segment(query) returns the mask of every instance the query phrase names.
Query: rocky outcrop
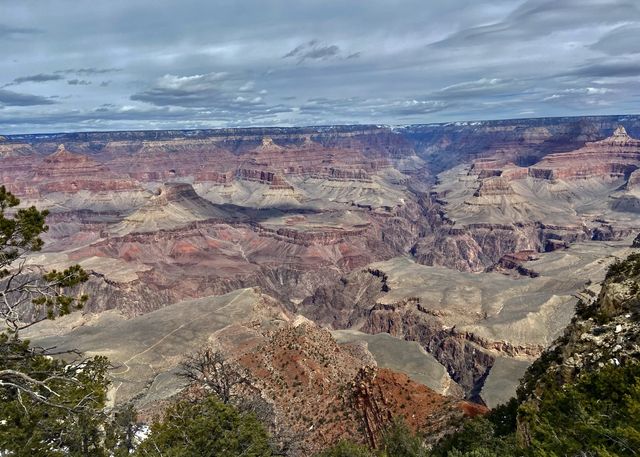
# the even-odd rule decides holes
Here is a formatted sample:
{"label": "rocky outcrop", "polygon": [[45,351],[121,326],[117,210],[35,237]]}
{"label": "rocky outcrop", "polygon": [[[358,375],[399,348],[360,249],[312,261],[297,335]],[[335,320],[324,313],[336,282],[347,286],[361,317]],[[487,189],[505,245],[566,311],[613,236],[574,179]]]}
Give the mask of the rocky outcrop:
{"label": "rocky outcrop", "polygon": [[273,330],[256,322],[228,327],[214,335],[214,344],[229,354],[248,370],[261,394],[273,407],[276,428],[298,437],[296,444],[310,453],[325,448],[345,438],[379,447],[382,432],[394,418],[403,418],[412,430],[430,430],[430,442],[434,442],[438,437],[456,427],[462,417],[486,413],[484,408],[440,395],[400,373],[377,367],[371,354],[361,345],[338,345],[329,332],[302,318],[298,318]]}
{"label": "rocky outcrop", "polygon": [[16,142],[18,143],[7,143],[7,139],[4,137],[4,141],[0,141],[0,156],[4,159],[21,157],[34,155],[36,152],[30,144],[26,143]]}
{"label": "rocky outcrop", "polygon": [[[603,241],[617,240],[629,235],[637,227],[629,215],[640,213],[640,201],[634,190],[637,170],[640,165],[640,141],[631,137],[621,125],[608,138],[590,142],[572,151],[554,152],[526,166],[517,165],[512,155],[503,150],[495,151],[493,156],[477,158],[469,167],[458,167],[440,175],[433,198],[442,208],[443,217],[416,244],[412,250],[418,261],[427,265],[443,265],[462,270],[473,271],[509,269],[507,255],[521,251],[549,252],[567,248],[576,242],[588,239]],[[521,270],[521,274],[528,275],[532,272]]]}
{"label": "rocky outcrop", "polygon": [[64,145],[60,144],[55,152],[43,158],[30,158],[29,166],[23,163],[23,167],[20,171],[24,174],[8,180],[13,182],[10,187],[17,195],[37,196],[41,197],[53,192],[74,193],[81,191],[96,192],[106,192],[113,191],[118,192],[135,190],[139,188],[139,184],[125,176],[119,176],[111,172],[107,167],[84,155],[73,153],[67,150]]}
{"label": "rocky outcrop", "polygon": [[186,183],[166,183],[166,184],[158,188],[156,196],[153,199],[154,204],[161,206],[173,202],[177,202],[190,201],[194,202],[203,200],[195,191],[191,185]]}
{"label": "rocky outcrop", "polygon": [[[604,275],[607,260],[599,260],[602,256],[590,250],[600,242],[586,240],[563,252],[540,253],[532,250],[515,252],[505,255],[496,271],[507,275],[487,272],[479,274],[458,272],[445,268],[425,266],[405,257],[375,263],[341,278],[333,284],[320,287],[295,309],[313,320],[335,329],[348,329],[374,335],[386,333],[407,341],[417,342],[443,366],[455,382],[462,387],[467,397],[479,401],[486,398],[495,406],[496,394],[501,402],[509,399],[504,384],[497,392],[496,375],[509,384],[509,392],[515,393],[516,382],[528,364],[553,341],[571,319],[577,295],[589,296],[598,292],[596,284]],[[599,246],[604,256],[625,255],[629,249],[626,241],[611,241]],[[618,246],[620,251],[608,251],[613,246]]]}
{"label": "rocky outcrop", "polygon": [[293,190],[293,187],[286,181],[284,177],[273,171],[244,169],[238,169],[235,177],[239,179],[258,182],[262,184],[267,184],[272,189],[278,189]]}
{"label": "rocky outcrop", "polygon": [[531,250],[526,250],[513,253],[505,254],[494,266],[489,268],[488,271],[495,271],[509,273],[507,272],[514,271],[520,275],[534,278],[539,276],[539,273],[524,266],[523,263],[533,260],[535,260],[539,258],[536,252]]}
{"label": "rocky outcrop", "polygon": [[[312,293],[317,287],[337,281],[341,275],[377,259],[395,256],[403,246],[386,245],[381,238],[381,229],[372,223],[362,227],[332,227],[308,229],[303,213],[294,213],[293,222],[279,226],[260,222],[261,210],[233,212],[233,208],[214,205],[198,196],[189,184],[168,184],[146,206],[129,216],[111,230],[108,225],[80,224],[81,230],[97,232],[93,244],[79,248],[75,247],[67,254],[70,262],[86,262],[86,267],[95,269],[132,295],[126,300],[117,294],[122,303],[97,297],[97,303],[87,305],[93,310],[116,307],[145,313],[149,306],[162,307],[176,300],[223,293],[239,288],[257,286],[290,304]],[[151,295],[160,295],[143,307],[135,304]],[[64,232],[57,245],[65,248],[68,237]],[[118,276],[116,265],[129,273]],[[394,237],[394,231],[389,230],[389,238]]]}
{"label": "rocky outcrop", "polygon": [[514,192],[510,185],[508,180],[501,177],[494,177],[482,180],[478,189],[474,194],[474,196],[479,197],[490,196],[513,195]]}
{"label": "rocky outcrop", "polygon": [[529,172],[532,177],[543,179],[560,179],[565,180],[593,178],[608,179],[627,178],[640,164],[640,140],[634,139],[629,136],[623,126],[618,126],[612,136],[602,140],[588,143],[583,147],[572,152],[549,154],[541,161],[529,168]]}
{"label": "rocky outcrop", "polygon": [[305,314],[316,321],[338,329],[345,328],[356,328],[369,334],[386,333],[411,341],[417,341],[445,367],[454,381],[461,385],[468,397],[479,401],[478,393],[484,379],[494,361],[494,357],[486,353],[466,335],[450,330],[443,329],[442,323],[438,316],[421,309],[417,298],[413,300],[409,299],[395,304],[380,304],[379,300],[389,289],[384,272],[370,269],[341,279],[337,285],[318,288],[311,297],[305,299],[301,307]]}
{"label": "rocky outcrop", "polygon": [[559,383],[571,382],[584,373],[599,369],[608,364],[618,365],[634,361],[640,361],[640,297],[638,285],[640,281],[640,255],[634,253],[626,259],[613,264],[610,268],[599,295],[590,302],[581,301],[577,307],[576,316],[560,337],[546,350],[544,355],[532,366],[522,385],[521,396],[534,395],[540,381],[534,373],[555,373],[551,376],[545,376],[545,382],[552,378]]}
{"label": "rocky outcrop", "polygon": [[508,225],[498,224],[474,224],[464,227],[445,225],[417,241],[411,250],[417,261],[425,265],[444,266],[462,271],[482,271],[495,268],[505,256],[515,252],[525,251],[548,252],[568,247],[572,243],[592,238],[591,234],[582,227],[564,227],[533,223]]}
{"label": "rocky outcrop", "polygon": [[418,341],[446,368],[453,380],[463,388],[467,397],[479,401],[478,394],[484,378],[495,361],[494,357],[481,351],[479,347],[470,342],[462,335],[442,329],[442,323],[434,316],[424,316],[410,309],[406,311],[402,305],[398,307],[385,307],[385,309],[373,309],[362,329],[369,333],[379,333],[383,332],[402,337],[410,341]]}
{"label": "rocky outcrop", "polygon": [[[640,254],[632,254],[627,259],[614,263],[609,269],[599,295],[591,301],[583,301],[579,303],[575,316],[564,332],[542,355],[528,370],[523,379],[518,392],[518,398],[522,410],[526,409],[535,411],[546,392],[580,380],[583,375],[592,375],[606,367],[622,367],[640,362]],[[517,434],[520,443],[525,447],[531,445],[529,415],[521,413],[518,417]]]}
{"label": "rocky outcrop", "polygon": [[350,237],[366,236],[367,228],[348,230],[336,229],[338,230],[310,231],[303,231],[284,228],[272,229],[264,227],[259,224],[251,224],[260,235],[264,236],[268,236],[278,240],[306,246],[317,245],[335,245],[343,242]]}
{"label": "rocky outcrop", "polygon": [[[457,428],[454,421],[463,416],[472,417],[485,414],[488,410],[480,405],[467,402],[461,402],[457,404],[458,411],[451,407],[451,402],[418,385],[414,384],[403,375],[387,369],[379,369],[369,366],[362,367],[351,384],[351,403],[358,412],[369,445],[375,449],[380,447],[382,436],[386,428],[396,418],[401,417],[411,429],[419,431],[426,435],[426,443],[431,445],[437,442],[441,437]],[[403,413],[408,408],[412,413]]]}
{"label": "rocky outcrop", "polygon": [[640,170],[634,170],[629,176],[626,183],[625,188],[627,190],[639,190],[640,188]]}
{"label": "rocky outcrop", "polygon": [[130,190],[136,187],[135,183],[128,179],[119,178],[114,175],[105,167],[85,155],[70,153],[62,143],[54,153],[44,158],[34,171],[34,181],[38,184],[38,188],[41,194],[49,192],[76,192],[80,190],[86,190],[94,192],[109,190]]}

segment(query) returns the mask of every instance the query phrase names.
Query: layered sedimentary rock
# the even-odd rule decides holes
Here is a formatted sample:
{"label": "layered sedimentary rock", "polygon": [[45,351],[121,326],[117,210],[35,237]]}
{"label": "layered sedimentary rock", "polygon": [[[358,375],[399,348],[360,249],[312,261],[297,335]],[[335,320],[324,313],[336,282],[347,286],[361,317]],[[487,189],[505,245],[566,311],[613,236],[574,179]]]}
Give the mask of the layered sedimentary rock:
{"label": "layered sedimentary rock", "polygon": [[[88,320],[79,315],[67,316],[56,323],[46,323],[30,330],[29,337],[38,343],[82,350],[90,354],[108,355],[115,367],[111,374],[113,381],[109,400],[119,403],[134,400],[144,415],[151,415],[161,409],[163,403],[186,387],[184,380],[178,377],[179,364],[186,356],[203,347],[210,347],[245,369],[253,387],[272,413],[273,432],[295,437],[294,447],[299,451],[315,452],[345,438],[365,443],[378,444],[383,430],[393,418],[402,417],[413,429],[430,430],[432,443],[445,432],[456,428],[463,416],[485,413],[485,409],[453,397],[447,397],[439,394],[402,373],[380,367],[364,345],[354,342],[338,344],[327,330],[322,329],[300,316],[294,317],[271,298],[253,289],[242,289],[226,295],[183,302],[128,320],[114,310]],[[71,336],[73,340],[63,337],[61,333]]]}
{"label": "layered sedimentary rock", "polygon": [[[355,267],[396,254],[410,246],[420,223],[398,217],[414,204],[411,196],[404,201],[407,177],[392,166],[396,151],[386,149],[397,137],[372,128],[371,135],[387,135],[373,147],[367,147],[360,131],[323,135],[322,131],[280,139],[281,145],[267,135],[229,135],[205,138],[121,140],[82,142],[72,141],[49,154],[50,142],[37,142],[31,148],[18,147],[5,158],[20,178],[5,179],[7,186],[26,202],[48,207],[52,212],[52,230],[46,237],[48,253],[32,260],[57,267],[77,261],[96,272],[91,288],[128,290],[128,299],[116,293],[91,303],[89,309],[102,310],[116,305],[130,314],[160,307],[179,299],[226,292],[238,287],[258,285],[289,302],[301,299],[320,283],[326,283]],[[415,172],[421,163],[414,153],[402,162],[413,160]],[[141,302],[152,298],[153,303],[141,306]],[[324,275],[317,275],[318,268],[326,268]],[[23,152],[30,158],[19,163]],[[103,276],[105,285],[98,284]]]}
{"label": "layered sedimentary rock", "polygon": [[[299,311],[317,321],[338,329],[348,328],[374,334],[382,332],[419,343],[447,369],[451,377],[465,392],[470,399],[490,401],[492,406],[506,400],[515,393],[516,382],[528,365],[563,329],[571,319],[580,291],[586,288],[582,296],[598,293],[597,281],[602,279],[609,263],[615,258],[625,257],[630,251],[628,241],[606,244],[589,241],[575,244],[567,250],[534,255],[530,252],[514,256],[532,274],[516,277],[495,273],[476,274],[452,271],[446,268],[420,265],[405,257],[373,264],[342,279],[337,287],[322,287],[302,303]],[[496,364],[507,372],[500,378],[487,379]]]}
{"label": "layered sedimentary rock", "polygon": [[[640,255],[635,253],[611,266],[599,293],[589,297],[583,297],[577,308],[575,317],[563,332],[525,374],[518,389],[518,399],[522,409],[537,411],[547,395],[555,390],[568,391],[571,385],[591,376],[596,376],[636,366],[640,360],[639,280]],[[523,445],[532,447],[535,427],[534,419],[526,414],[518,414],[516,437]],[[620,381],[609,374],[602,383],[606,383],[608,388],[617,388],[628,383],[632,385],[636,378],[629,375],[630,381]],[[621,398],[634,398],[636,394],[622,395],[611,396],[615,403]],[[600,410],[603,402],[601,395],[597,394],[594,399]]]}
{"label": "layered sedimentary rock", "polygon": [[[273,407],[277,424],[301,437],[297,444],[313,452],[326,447],[345,437],[378,447],[384,429],[397,417],[402,417],[411,428],[430,431],[432,443],[463,416],[482,413],[483,409],[436,393],[405,375],[388,369],[377,367],[374,359],[364,346],[349,344],[338,345],[329,332],[303,319],[299,319],[270,332],[255,325],[231,326],[216,333],[213,338],[214,347],[220,347],[249,370],[262,394]],[[243,341],[238,349],[237,340]]]}
{"label": "layered sedimentary rock", "polygon": [[52,154],[36,159],[34,165],[32,156],[28,165],[26,160],[22,161],[23,170],[17,169],[12,170],[15,174],[12,179],[8,176],[4,177],[9,189],[18,195],[24,195],[42,198],[51,193],[76,193],[82,191],[94,193],[112,191],[132,191],[138,188],[138,184],[127,176],[114,174],[105,166],[85,155],[69,152],[62,143]]}
{"label": "layered sedimentary rock", "polygon": [[623,126],[619,126],[614,132],[612,136],[600,141],[587,143],[584,147],[568,153],[558,153],[548,155],[541,161],[528,169],[531,177],[546,179],[556,179],[569,180],[593,178],[614,180],[628,177],[631,172],[637,169],[640,162],[640,141],[629,136]]}
{"label": "layered sedimentary rock", "polygon": [[[132,320],[180,302],[256,287],[274,297],[285,310],[303,312],[324,325],[358,334],[387,332],[397,337],[392,343],[361,335],[360,342],[380,349],[379,360],[387,360],[397,341],[410,340],[433,358],[407,357],[406,365],[421,360],[430,367],[421,377],[436,388],[493,403],[516,382],[499,384],[496,375],[512,381],[570,317],[576,297],[589,278],[598,281],[602,265],[597,260],[618,253],[620,240],[640,232],[638,182],[640,119],[632,116],[593,118],[539,119],[395,127],[365,126],[86,133],[5,137],[0,144],[0,179],[26,203],[51,210],[44,250],[29,259],[30,265],[58,268],[77,262],[90,271],[90,281],[82,287],[92,297],[86,311],[108,315],[113,309]],[[403,276],[421,281],[418,285],[398,279]]]}
{"label": "layered sedimentary rock", "polygon": [[[636,179],[634,173],[640,166],[640,141],[629,136],[623,126],[619,126],[612,135],[602,140],[590,142],[573,151],[551,153],[529,166],[517,166],[510,155],[498,150],[493,156],[476,159],[471,165],[459,165],[439,175],[439,182],[433,194],[446,213],[446,218],[453,226],[436,232],[429,241],[419,240],[414,251],[418,259],[428,264],[440,264],[476,271],[496,266],[505,255],[528,250],[541,252],[565,248],[576,241],[618,239],[630,234],[639,225],[636,216],[639,206],[634,185]],[[453,251],[455,256],[446,256]]]}

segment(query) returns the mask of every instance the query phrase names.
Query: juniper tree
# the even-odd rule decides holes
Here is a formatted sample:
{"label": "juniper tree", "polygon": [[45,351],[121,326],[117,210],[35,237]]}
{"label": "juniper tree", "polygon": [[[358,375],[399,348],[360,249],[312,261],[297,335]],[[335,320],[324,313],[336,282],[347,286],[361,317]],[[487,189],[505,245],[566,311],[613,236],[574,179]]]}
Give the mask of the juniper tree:
{"label": "juniper tree", "polygon": [[41,211],[34,207],[18,208],[20,200],[0,185],[0,455],[103,455],[102,433],[105,417],[103,413],[106,397],[108,360],[103,357],[86,359],[70,351],[64,361],[50,350],[34,347],[21,338],[21,331],[43,320],[57,318],[83,306],[87,299],[85,295],[71,294],[74,288],[87,280],[88,275],[80,266],[75,265],[61,271],[54,270],[46,272],[27,263],[29,255],[42,249],[44,243],[40,236],[48,230],[46,223],[47,211]]}
{"label": "juniper tree", "polygon": [[74,265],[62,271],[52,270],[44,273],[39,269],[26,263],[29,255],[42,249],[44,243],[40,236],[47,231],[46,218],[49,214],[47,210],[39,210],[33,206],[26,208],[15,208],[20,204],[20,200],[8,191],[4,186],[0,186],[0,325],[4,324],[4,330],[17,339],[19,331],[45,319],[50,319],[70,313],[75,308],[81,308],[87,300],[87,295],[70,296],[68,291],[89,278],[87,274],[79,265]]}

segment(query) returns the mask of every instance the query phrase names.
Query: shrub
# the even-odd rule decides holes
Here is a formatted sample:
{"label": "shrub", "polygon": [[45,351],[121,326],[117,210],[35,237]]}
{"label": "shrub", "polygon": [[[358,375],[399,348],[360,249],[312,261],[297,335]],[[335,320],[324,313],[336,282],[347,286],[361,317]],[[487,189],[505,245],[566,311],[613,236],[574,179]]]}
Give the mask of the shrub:
{"label": "shrub", "polygon": [[137,456],[223,456],[230,457],[234,456],[255,457],[272,456],[272,450],[269,443],[269,436],[262,425],[253,414],[241,414],[233,406],[222,403],[212,395],[196,403],[185,401],[178,402],[167,410],[163,420],[153,424],[147,439],[141,443],[136,452]]}
{"label": "shrub", "polygon": [[374,455],[369,449],[368,447],[343,440],[334,446],[323,451],[316,455],[316,457],[373,457]]}

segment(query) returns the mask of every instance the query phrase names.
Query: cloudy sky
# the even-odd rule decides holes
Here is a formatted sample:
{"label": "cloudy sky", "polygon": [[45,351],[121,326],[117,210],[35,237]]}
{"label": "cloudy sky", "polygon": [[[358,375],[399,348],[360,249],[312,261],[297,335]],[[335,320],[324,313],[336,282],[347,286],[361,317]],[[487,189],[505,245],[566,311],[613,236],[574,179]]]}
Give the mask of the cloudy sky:
{"label": "cloudy sky", "polygon": [[640,0],[265,0],[0,0],[0,133],[96,130],[365,123],[401,124],[539,116],[640,113]]}

